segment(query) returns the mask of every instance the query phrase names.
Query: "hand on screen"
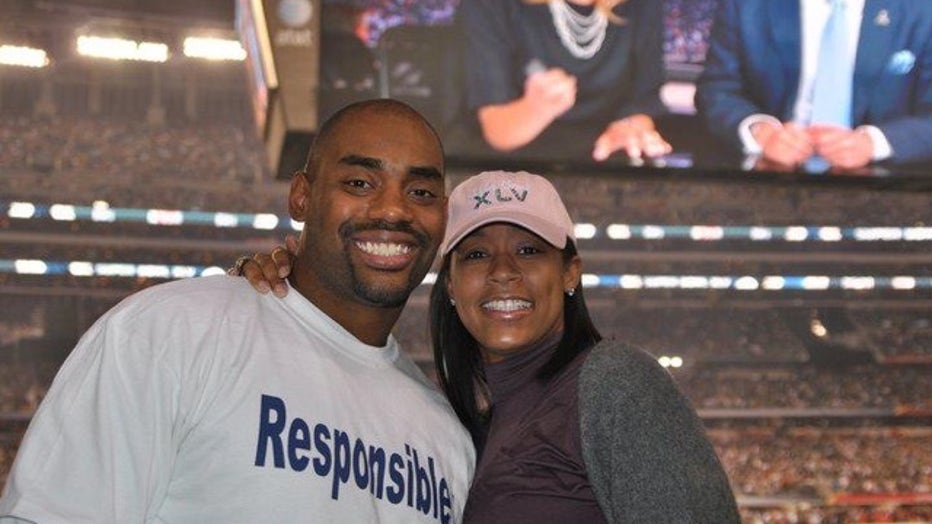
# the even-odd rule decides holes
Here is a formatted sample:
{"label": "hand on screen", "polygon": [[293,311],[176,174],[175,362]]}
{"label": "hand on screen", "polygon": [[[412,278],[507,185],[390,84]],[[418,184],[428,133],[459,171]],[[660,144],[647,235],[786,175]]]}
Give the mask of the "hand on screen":
{"label": "hand on screen", "polygon": [[814,154],[815,150],[809,134],[805,128],[791,122],[787,122],[780,126],[767,123],[756,124],[752,129],[752,134],[762,148],[762,156],[768,163],[786,166],[797,166]]}
{"label": "hand on screen", "polygon": [[651,117],[638,114],[611,123],[595,142],[593,152],[593,159],[601,162],[617,151],[624,150],[629,158],[641,160],[645,157],[652,158],[667,154],[672,151],[672,146],[657,132]]}
{"label": "hand on screen", "polygon": [[809,133],[816,152],[828,161],[832,166],[844,169],[854,169],[866,166],[870,163],[873,157],[873,141],[867,133],[836,126],[822,125],[814,125],[809,128]]}
{"label": "hand on screen", "polygon": [[524,99],[530,105],[541,115],[553,120],[572,108],[575,103],[577,90],[576,77],[570,75],[560,68],[553,68],[533,73],[526,78],[524,88]]}

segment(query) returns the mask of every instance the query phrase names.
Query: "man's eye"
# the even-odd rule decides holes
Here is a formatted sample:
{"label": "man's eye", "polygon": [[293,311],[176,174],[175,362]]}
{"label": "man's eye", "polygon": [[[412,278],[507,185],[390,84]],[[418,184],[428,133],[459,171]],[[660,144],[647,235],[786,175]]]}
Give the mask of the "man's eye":
{"label": "man's eye", "polygon": [[411,192],[412,195],[419,199],[431,199],[436,198],[436,194],[432,191],[428,189],[413,189]]}
{"label": "man's eye", "polygon": [[360,179],[353,179],[345,182],[346,185],[352,188],[357,189],[367,189],[373,187],[370,183],[364,180]]}

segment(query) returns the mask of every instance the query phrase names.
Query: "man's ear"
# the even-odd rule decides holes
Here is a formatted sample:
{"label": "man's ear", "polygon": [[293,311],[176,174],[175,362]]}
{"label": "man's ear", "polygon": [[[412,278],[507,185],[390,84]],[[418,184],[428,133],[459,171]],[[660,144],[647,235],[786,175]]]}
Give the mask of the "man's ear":
{"label": "man's ear", "polygon": [[289,213],[292,219],[297,221],[304,222],[308,206],[308,201],[310,190],[310,184],[307,177],[300,171],[293,174],[291,182],[288,200],[289,209]]}

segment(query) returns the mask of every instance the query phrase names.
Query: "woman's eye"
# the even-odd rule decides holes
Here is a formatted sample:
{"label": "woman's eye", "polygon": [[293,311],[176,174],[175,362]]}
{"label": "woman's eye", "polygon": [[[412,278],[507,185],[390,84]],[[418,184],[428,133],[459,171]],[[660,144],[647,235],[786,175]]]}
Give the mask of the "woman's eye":
{"label": "woman's eye", "polygon": [[534,246],[523,246],[518,249],[518,254],[523,255],[530,255],[537,254],[541,252],[541,250]]}
{"label": "woman's eye", "polygon": [[485,253],[481,251],[475,250],[471,250],[473,251],[468,251],[463,255],[463,259],[468,260],[475,260],[480,259],[485,257]]}

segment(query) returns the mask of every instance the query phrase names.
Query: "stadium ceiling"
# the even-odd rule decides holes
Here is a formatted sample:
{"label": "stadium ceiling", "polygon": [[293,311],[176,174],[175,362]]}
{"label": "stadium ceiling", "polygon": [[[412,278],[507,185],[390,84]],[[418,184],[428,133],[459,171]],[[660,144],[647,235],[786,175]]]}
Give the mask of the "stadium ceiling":
{"label": "stadium ceiling", "polygon": [[3,0],[0,11],[10,15],[28,18],[32,16],[80,16],[134,18],[151,22],[158,20],[184,19],[189,22],[220,26],[232,27],[234,22],[234,0],[44,0]]}
{"label": "stadium ceiling", "polygon": [[164,43],[171,47],[174,54],[178,53],[183,40],[188,36],[228,39],[236,39],[234,15],[235,0],[0,0],[0,45],[17,46],[43,51],[56,63],[74,56],[75,38],[83,36],[97,36],[129,39],[134,41]]}

